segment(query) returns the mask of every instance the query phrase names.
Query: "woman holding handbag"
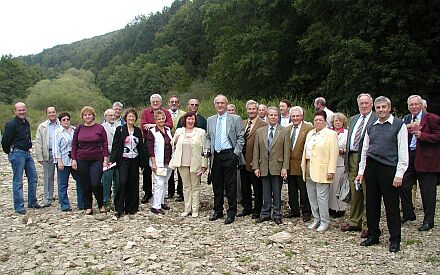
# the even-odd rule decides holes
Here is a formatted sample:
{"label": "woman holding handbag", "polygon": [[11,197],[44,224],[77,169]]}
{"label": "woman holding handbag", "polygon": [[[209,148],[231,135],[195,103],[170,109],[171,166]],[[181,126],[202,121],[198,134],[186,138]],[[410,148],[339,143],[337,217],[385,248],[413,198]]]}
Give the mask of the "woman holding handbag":
{"label": "woman holding handbag", "polygon": [[111,162],[116,162],[116,165],[119,172],[119,182],[116,188],[114,200],[115,211],[116,218],[120,218],[123,213],[130,214],[134,214],[138,211],[139,205],[139,168],[144,168],[146,163],[146,156],[143,145],[141,129],[135,125],[138,118],[137,112],[133,108],[129,108],[125,113],[124,118],[126,124],[122,126],[118,126],[115,131],[110,159]]}
{"label": "woman holding handbag", "polygon": [[154,112],[154,118],[156,125],[155,127],[149,129],[147,133],[147,140],[146,144],[150,158],[149,162],[155,179],[155,183],[153,193],[153,204],[151,210],[152,213],[157,214],[166,214],[163,210],[167,210],[171,209],[164,203],[165,194],[164,190],[167,190],[167,183],[170,177],[172,169],[169,166],[172,154],[172,148],[171,141],[172,137],[170,128],[165,126],[165,120],[166,116],[164,110],[158,110]]}
{"label": "woman holding handbag", "polygon": [[175,151],[172,161],[172,166],[178,169],[183,181],[183,188],[185,208],[183,213],[180,215],[183,217],[187,216],[191,213],[193,217],[198,217],[199,202],[201,187],[201,175],[207,170],[207,159],[202,157],[204,141],[205,141],[205,130],[195,127],[197,124],[197,115],[193,112],[186,112],[182,118],[182,127],[177,129],[172,141]]}

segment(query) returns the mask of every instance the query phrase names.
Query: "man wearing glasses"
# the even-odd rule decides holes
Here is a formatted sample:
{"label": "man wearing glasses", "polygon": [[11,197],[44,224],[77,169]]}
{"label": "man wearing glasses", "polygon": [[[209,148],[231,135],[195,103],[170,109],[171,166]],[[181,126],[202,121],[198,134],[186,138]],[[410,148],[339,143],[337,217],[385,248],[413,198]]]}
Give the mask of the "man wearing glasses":
{"label": "man wearing glasses", "polygon": [[[207,124],[206,118],[199,113],[197,112],[199,107],[199,101],[196,99],[190,99],[188,102],[188,111],[191,112],[195,112],[197,116],[197,123],[196,127],[204,129],[206,132]],[[178,123],[176,127],[177,128],[183,127],[182,126],[182,119],[179,119]]]}

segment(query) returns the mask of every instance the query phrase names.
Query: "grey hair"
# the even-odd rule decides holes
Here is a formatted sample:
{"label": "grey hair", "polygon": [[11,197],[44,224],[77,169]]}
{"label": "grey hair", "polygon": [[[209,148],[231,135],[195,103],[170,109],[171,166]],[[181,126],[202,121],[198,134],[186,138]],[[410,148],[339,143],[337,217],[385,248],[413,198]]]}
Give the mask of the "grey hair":
{"label": "grey hair", "polygon": [[294,111],[299,111],[302,116],[304,115],[304,113],[303,109],[299,106],[295,106],[289,109],[291,110],[289,112],[290,114]]}
{"label": "grey hair", "polygon": [[123,108],[123,104],[120,102],[114,102],[112,106],[112,108],[119,107],[122,109]]}
{"label": "grey hair", "polygon": [[388,106],[389,107],[391,107],[391,103],[390,99],[384,96],[380,96],[376,98],[374,102],[374,106],[375,105],[379,103],[385,102]]}
{"label": "grey hair", "polygon": [[162,97],[158,94],[152,94],[150,97],[150,102],[151,102],[153,98],[158,98],[162,103]]}
{"label": "grey hair", "polygon": [[277,107],[271,106],[267,108],[268,113],[270,110],[275,110],[277,113],[278,115],[279,109]]}
{"label": "grey hair", "polygon": [[357,99],[357,103],[359,103],[360,98],[364,96],[369,98],[372,103],[373,101],[373,100],[372,96],[368,93],[362,93],[358,95]]}
{"label": "grey hair", "polygon": [[422,107],[427,108],[427,101],[424,99],[420,100],[422,101]]}
{"label": "grey hair", "polygon": [[104,116],[105,118],[108,114],[109,115],[110,112],[114,112],[114,110],[112,109],[108,109],[104,112]]}
{"label": "grey hair", "polygon": [[246,109],[249,105],[256,105],[257,110],[259,106],[259,105],[256,101],[252,100],[249,100],[247,101],[245,107],[246,105]]}
{"label": "grey hair", "polygon": [[229,104],[228,103],[227,108],[230,107],[234,108],[235,111],[237,109],[235,104],[231,104],[233,103]]}
{"label": "grey hair", "polygon": [[409,105],[409,101],[414,98],[418,99],[419,103],[423,105],[423,101],[422,101],[423,99],[418,95],[413,95],[409,96],[407,100],[407,104]]}
{"label": "grey hair", "polygon": [[214,106],[216,102],[216,99],[221,96],[225,98],[226,102],[226,104],[228,104],[228,100],[227,97],[222,94],[218,94],[214,99]]}
{"label": "grey hair", "polygon": [[323,106],[326,106],[326,101],[324,97],[319,97],[315,99],[315,103],[318,103]]}
{"label": "grey hair", "polygon": [[259,104],[259,107],[263,106],[266,111],[267,111],[267,106],[264,104]]}

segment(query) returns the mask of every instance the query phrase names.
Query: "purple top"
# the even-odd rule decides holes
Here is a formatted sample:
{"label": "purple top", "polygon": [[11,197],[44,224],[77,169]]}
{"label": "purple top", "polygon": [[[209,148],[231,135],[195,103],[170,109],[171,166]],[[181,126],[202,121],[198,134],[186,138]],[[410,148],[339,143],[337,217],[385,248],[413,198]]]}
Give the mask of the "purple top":
{"label": "purple top", "polygon": [[[81,160],[99,160],[104,158],[102,157],[108,157],[108,145],[107,136],[106,132],[104,128],[101,124],[96,123],[91,126],[79,125],[75,130],[72,142],[72,147],[71,156],[72,160],[80,159]],[[102,149],[105,148],[105,150]]]}

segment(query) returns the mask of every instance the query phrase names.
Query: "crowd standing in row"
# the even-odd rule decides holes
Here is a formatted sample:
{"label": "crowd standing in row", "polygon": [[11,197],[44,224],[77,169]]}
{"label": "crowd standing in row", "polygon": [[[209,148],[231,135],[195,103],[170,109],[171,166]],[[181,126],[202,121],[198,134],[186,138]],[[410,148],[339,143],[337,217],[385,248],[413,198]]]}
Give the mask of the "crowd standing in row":
{"label": "crowd standing in row", "polygon": [[[54,200],[54,172],[57,171],[59,201],[61,210],[67,212],[72,210],[67,193],[70,174],[76,182],[77,206],[87,215],[93,214],[92,197],[96,199],[99,211],[105,214],[113,200],[116,219],[125,214],[135,214],[139,209],[139,203],[146,203],[153,197],[151,213],[162,214],[171,208],[164,201],[173,198],[176,190],[174,177],[178,178],[177,192],[179,201],[184,200],[185,207],[181,216],[199,217],[201,177],[209,168],[208,182],[212,184],[214,196],[213,211],[208,220],[213,221],[224,217],[224,197],[229,201],[224,224],[234,223],[236,217],[250,216],[258,223],[274,220],[274,224],[282,224],[281,193],[283,182],[287,183],[289,211],[283,217],[290,218],[301,217],[304,222],[310,222],[308,228],[322,232],[329,228],[331,214],[334,218],[343,216],[348,205],[337,195],[344,173],[348,174],[350,195],[348,223],[341,227],[342,231],[362,231],[362,247],[378,244],[381,233],[379,227],[382,197],[384,202],[390,237],[390,252],[400,251],[401,224],[415,219],[412,190],[418,181],[425,215],[419,231],[427,231],[434,227],[434,217],[440,168],[440,117],[426,111],[426,102],[418,94],[408,97],[408,115],[402,120],[391,115],[391,101],[382,95],[374,100],[369,94],[363,93],[356,98],[360,113],[351,117],[347,128],[347,119],[343,113],[334,113],[328,109],[324,97],[316,98],[314,102],[315,112],[312,123],[304,121],[304,110],[299,106],[293,106],[289,100],[282,99],[278,108],[265,106],[250,99],[246,104],[247,117],[243,119],[236,114],[236,107],[223,95],[217,95],[213,101],[217,113],[206,119],[198,111],[199,103],[197,99],[190,99],[187,106],[188,112],[181,111],[179,98],[173,95],[169,100],[169,110],[162,107],[162,96],[154,93],[150,98],[151,105],[141,113],[141,128],[137,127],[138,113],[130,107],[121,117],[123,107],[120,102],[115,102],[112,109],[105,110],[103,124],[95,123],[96,111],[88,105],[80,113],[83,122],[76,127],[70,125],[70,113],[57,114],[54,107],[46,108],[47,120],[39,125],[36,133],[35,156],[43,166],[44,186],[43,206],[38,205],[36,197],[37,173],[30,151],[32,144],[29,124],[26,118],[26,106],[21,101],[15,105],[15,117],[6,124],[2,144],[3,151],[7,154],[13,170],[13,199],[15,212],[25,214],[22,178],[25,171],[28,181],[28,208],[50,207]],[[143,170],[143,199],[139,201],[139,167]],[[236,200],[240,200],[243,208],[239,213]],[[400,217],[399,200],[404,215]]]}

